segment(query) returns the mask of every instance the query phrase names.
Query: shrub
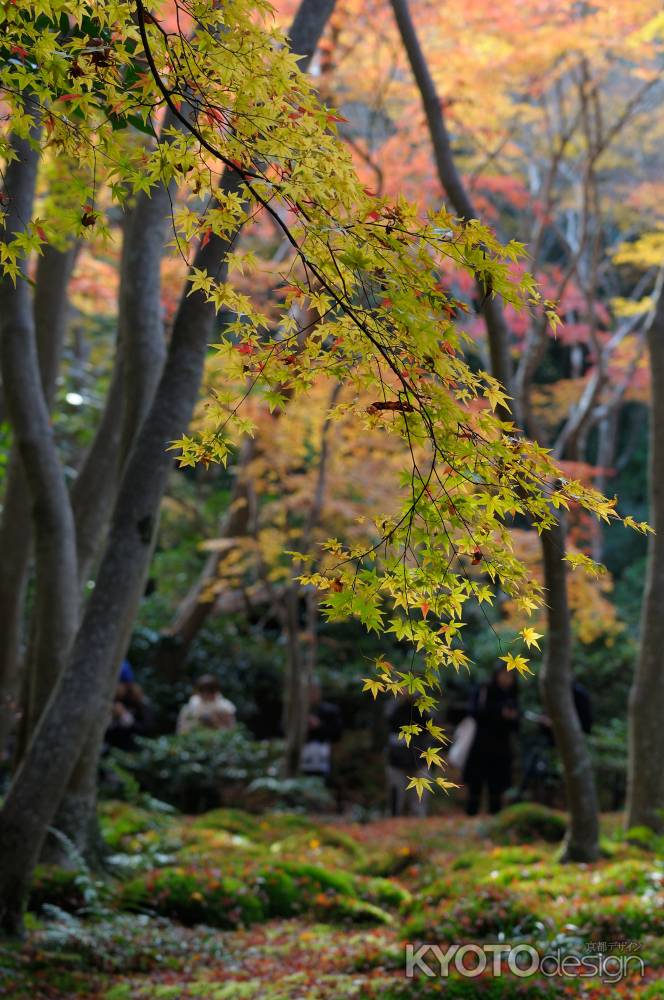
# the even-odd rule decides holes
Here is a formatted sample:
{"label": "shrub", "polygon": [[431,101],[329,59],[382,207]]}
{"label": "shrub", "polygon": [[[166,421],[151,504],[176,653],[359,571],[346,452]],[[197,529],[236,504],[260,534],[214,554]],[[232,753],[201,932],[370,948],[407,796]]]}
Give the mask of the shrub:
{"label": "shrub", "polygon": [[518,803],[503,810],[491,820],[488,831],[492,840],[497,843],[507,844],[539,839],[554,843],[562,840],[565,834],[566,822],[564,814],[534,803]]}
{"label": "shrub", "polygon": [[259,778],[276,777],[280,753],[280,744],[254,741],[244,727],[238,726],[229,731],[194,730],[187,734],[136,739],[138,750],[130,753],[117,750],[111,751],[111,759],[135,777],[144,791],[187,813],[199,813],[220,806],[230,806],[250,804],[247,794],[248,787]]}
{"label": "shrub", "polygon": [[244,804],[246,808],[258,811],[283,808],[319,812],[329,811],[333,806],[333,799],[321,778],[313,777],[299,777],[286,779],[269,775],[252,780],[247,789]]}

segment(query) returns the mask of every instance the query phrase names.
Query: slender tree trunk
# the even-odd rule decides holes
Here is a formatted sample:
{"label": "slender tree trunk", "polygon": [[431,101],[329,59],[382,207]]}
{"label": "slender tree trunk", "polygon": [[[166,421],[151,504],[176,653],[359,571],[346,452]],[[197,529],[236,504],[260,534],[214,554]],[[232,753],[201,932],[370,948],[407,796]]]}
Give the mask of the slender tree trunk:
{"label": "slender tree trunk", "polygon": [[[465,221],[478,218],[471,198],[457,169],[445,120],[443,99],[439,95],[432,77],[410,13],[408,0],[391,0],[392,9],[421,99],[431,139],[435,163],[440,183],[459,218]],[[480,312],[483,316],[488,334],[488,342],[492,374],[499,380],[509,393],[512,382],[512,362],[509,345],[509,330],[500,300],[494,297],[490,290],[478,282],[477,292]],[[519,416],[501,408],[497,411],[501,419],[509,420]],[[514,400],[512,410],[519,402]]]}
{"label": "slender tree trunk", "polygon": [[[120,283],[117,361],[100,429],[82,470],[85,487],[76,494],[78,501],[87,496],[87,505],[77,509],[81,516],[80,532],[86,543],[84,552],[79,554],[79,573],[89,574],[93,559],[103,543],[111,508],[115,498],[120,470],[153,399],[166,355],[161,294],[161,264],[174,187],[162,183],[138,197],[129,211],[124,230]],[[45,846],[49,861],[67,864],[69,844],[73,844],[91,867],[98,867],[101,860],[101,837],[96,819],[98,764],[104,730],[97,726],[90,732],[52,825],[67,838],[49,837]],[[128,627],[115,655],[118,665],[125,653],[130,631]],[[138,612],[138,603],[128,611],[128,621],[133,622]],[[163,129],[171,129],[174,123],[168,115]],[[114,683],[107,693],[110,714],[110,703],[115,687]],[[122,405],[114,411],[115,397],[121,397]]]}
{"label": "slender tree trunk", "polygon": [[[615,462],[620,412],[620,406],[610,406],[602,414],[598,423],[598,444],[597,461],[598,471],[595,477],[595,488],[605,494],[611,473],[611,469]],[[598,562],[602,562],[604,555],[604,532],[601,522],[595,522],[593,527],[592,548],[592,557]]]}
{"label": "slender tree trunk", "polygon": [[628,827],[646,826],[658,832],[664,832],[664,614],[661,609],[664,592],[664,390],[664,292],[660,292],[656,309],[648,329],[648,339],[650,360],[651,400],[649,437],[649,463],[650,523],[655,533],[649,536],[646,577],[641,621],[640,652],[629,698],[629,749],[626,823]]}
{"label": "slender tree trunk", "polygon": [[[166,446],[188,426],[198,394],[207,344],[212,331],[214,309],[199,292],[184,297],[178,312],[166,364],[149,414],[144,422],[124,473],[104,555],[70,658],[0,811],[0,927],[9,933],[20,930],[24,904],[30,880],[49,825],[60,802],[86,740],[93,731],[103,729],[107,716],[107,691],[116,678],[116,654],[125,630],[128,613],[136,607],[144,585],[158,512],[172,460]],[[229,245],[215,237],[197,253],[195,266],[222,277],[226,267],[220,263]],[[238,190],[238,184],[226,173],[225,188]]]}
{"label": "slender tree trunk", "polygon": [[[559,525],[542,536],[545,583],[549,597],[549,625],[555,632],[555,655],[548,655],[543,672],[546,679],[543,688],[551,702],[551,711],[557,742],[564,765],[570,813],[570,826],[566,856],[571,860],[581,860],[581,855],[596,856],[598,851],[598,816],[591,822],[589,808],[597,809],[597,800],[592,770],[583,734],[579,726],[571,690],[572,637],[565,575],[565,532]],[[433,81],[410,14],[408,0],[391,0],[392,8],[421,97],[430,133],[439,179],[459,217],[466,220],[477,217],[470,197],[456,166],[444,115],[443,104]],[[525,409],[523,391],[516,394],[509,345],[509,330],[500,301],[492,296],[491,290],[478,285],[478,293],[488,338],[492,372],[512,397],[512,414],[498,414],[504,419],[513,419],[520,427]],[[566,683],[569,689],[566,696],[561,693]]]}
{"label": "slender tree trunk", "polygon": [[14,448],[9,463],[0,532],[0,624],[0,760],[5,752],[9,735],[18,723],[20,708],[21,670],[25,597],[27,588],[32,536],[32,525],[28,490],[21,461]]}
{"label": "slender tree trunk", "polygon": [[570,820],[566,835],[562,860],[580,862],[595,861],[599,855],[599,822],[598,805],[591,760],[574,702],[572,686],[572,638],[567,595],[566,564],[563,560],[565,549],[565,531],[563,522],[559,519],[555,526],[542,534],[542,544],[547,602],[548,634],[547,648],[540,676],[540,685],[545,706],[551,720],[556,744],[562,759]]}
{"label": "slender tree trunk", "polygon": [[301,754],[307,730],[310,678],[306,669],[307,660],[303,653],[300,637],[300,586],[293,583],[288,589],[285,596],[283,617],[287,646],[287,655],[284,691],[284,731],[286,736],[285,743],[283,768],[286,777],[294,777],[299,774]]}
{"label": "slender tree trunk", "polygon": [[[6,746],[8,736],[18,717],[25,602],[33,534],[30,496],[18,450],[14,447],[11,454],[0,527],[0,550],[3,554],[0,564],[0,620],[2,627],[0,646],[0,758]],[[63,252],[47,245],[37,265],[33,311],[42,386],[47,407],[51,409],[68,316],[67,286],[77,254],[76,245]]]}
{"label": "slender tree trunk", "polygon": [[[221,566],[229,552],[229,548],[209,553],[200,576],[192,587],[180,606],[172,626],[161,635],[155,652],[154,665],[160,676],[174,680],[180,675],[193,641],[215,607],[216,597],[213,587]],[[255,440],[247,437],[242,443],[236,467],[230,503],[220,530],[220,537],[229,541],[247,536],[254,530],[256,509],[255,497],[247,470],[255,454]]]}
{"label": "slender tree trunk", "polygon": [[[34,606],[34,660],[29,666],[31,673],[24,725],[28,735],[32,732],[69,652],[76,626],[77,604],[75,533],[69,497],[50,422],[47,402],[42,387],[30,288],[23,275],[15,285],[6,275],[0,282],[0,318],[2,332],[0,352],[7,406],[17,448],[23,467],[32,507],[35,545],[36,579]],[[9,207],[3,231],[9,236],[25,230],[31,216],[40,153],[26,139],[14,138],[16,157],[6,169],[5,184]],[[37,142],[40,130],[35,124],[32,139]]]}
{"label": "slender tree trunk", "polygon": [[[309,710],[309,693],[316,660],[318,612],[316,596],[312,589],[306,592],[306,649],[302,643],[300,625],[300,585],[297,578],[303,570],[299,563],[294,572],[295,579],[287,590],[284,611],[284,621],[288,652],[284,691],[284,728],[285,736],[284,769],[287,776],[292,777],[299,774],[302,750],[307,734]],[[337,403],[341,390],[341,383],[336,383],[331,393],[322,429],[315,487],[310,507],[297,547],[303,555],[310,551],[313,541],[313,535],[322,518],[329,471],[331,413]]]}

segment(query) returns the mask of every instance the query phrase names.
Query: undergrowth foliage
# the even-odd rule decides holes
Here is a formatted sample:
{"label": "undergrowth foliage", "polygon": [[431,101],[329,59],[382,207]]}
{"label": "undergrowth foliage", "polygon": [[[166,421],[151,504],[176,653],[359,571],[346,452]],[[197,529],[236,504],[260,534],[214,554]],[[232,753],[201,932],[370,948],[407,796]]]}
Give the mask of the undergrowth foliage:
{"label": "undergrowth foliage", "polygon": [[[350,549],[331,539],[316,573],[309,569],[311,556],[292,554],[302,583],[316,585],[330,620],[356,615],[368,629],[389,631],[414,645],[413,667],[399,673],[381,658],[364,684],[370,692],[412,692],[422,714],[436,705],[442,669],[467,667],[468,659],[458,641],[467,601],[492,602],[499,587],[528,613],[542,604],[542,591],[515,554],[509,525],[514,518],[526,519],[540,533],[552,524],[555,510],[576,505],[605,520],[618,517],[614,502],[562,474],[545,449],[519,435],[510,420],[505,390],[487,371],[473,371],[463,356],[464,336],[455,319],[466,307],[449,292],[454,273],[468,272],[488,295],[540,313],[556,327],[555,307],[541,298],[530,275],[515,276],[525,248],[516,242],[500,245],[491,230],[475,221],[462,223],[445,209],[422,216],[412,204],[378,198],[362,187],[335,129],[341,116],[322,104],[274,25],[266,0],[172,1],[152,13],[140,1],[44,0],[34,4],[3,4],[0,88],[8,115],[0,143],[5,163],[16,155],[11,135],[39,144],[43,188],[50,188],[20,232],[2,233],[0,260],[6,274],[19,281],[22,262],[45,245],[110,234],[107,209],[159,184],[175,184],[172,249],[189,265],[189,288],[232,315],[216,345],[227,388],[210,395],[205,430],[173,443],[183,465],[226,461],[235,441],[254,429],[242,403],[251,392],[272,409],[307,391],[321,375],[344,384],[344,396],[330,414],[404,439],[410,460],[402,475],[402,507],[376,519],[373,546]],[[280,276],[287,285],[277,324],[233,284],[232,274],[260,269],[261,258],[235,243],[240,229],[258,232],[270,219],[290,248]],[[196,248],[218,237],[230,242],[227,280],[192,265]],[[525,627],[518,646],[503,657],[509,669],[530,673],[526,651],[540,636]],[[433,744],[421,753],[429,769],[443,764],[444,732],[427,721]],[[418,793],[449,782],[433,776],[411,780]],[[416,722],[401,732],[407,744],[419,736],[424,725]],[[584,555],[568,559],[599,572]],[[303,327],[301,306],[316,318]]]}

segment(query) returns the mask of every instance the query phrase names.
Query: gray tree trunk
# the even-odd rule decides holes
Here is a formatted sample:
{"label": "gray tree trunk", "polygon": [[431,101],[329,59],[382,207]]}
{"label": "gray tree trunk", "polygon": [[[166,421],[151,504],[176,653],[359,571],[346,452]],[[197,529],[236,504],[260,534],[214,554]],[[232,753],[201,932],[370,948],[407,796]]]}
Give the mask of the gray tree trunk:
{"label": "gray tree trunk", "polygon": [[[391,5],[400,34],[420,95],[430,135],[436,168],[441,185],[459,218],[465,221],[478,218],[471,198],[457,169],[445,120],[442,99],[438,93],[418,38],[407,0],[391,0]],[[509,393],[512,385],[512,362],[509,345],[509,331],[501,301],[478,281],[477,291],[479,307],[487,329],[491,371]],[[508,420],[516,416],[500,407],[498,414],[502,419]]]}
{"label": "gray tree trunk", "polygon": [[[82,518],[77,525],[84,547],[78,558],[79,573],[84,573],[83,585],[89,576],[94,558],[102,545],[120,477],[120,470],[152,401],[166,356],[161,299],[161,266],[173,188],[159,183],[149,194],[141,193],[129,212],[124,232],[121,268],[117,357],[104,415],[81,472],[83,483],[75,497],[82,505],[75,508]],[[71,843],[92,868],[101,864],[101,838],[96,821],[98,763],[103,733],[99,726],[92,730],[84,746],[52,825],[64,837],[49,837],[44,849],[49,861],[66,864]],[[129,626],[117,649],[115,661],[119,664],[125,653],[130,631]],[[133,622],[138,611],[140,594],[135,606],[127,611],[127,620]],[[110,700],[115,687],[114,683],[106,695]],[[164,127],[172,127],[169,119]]]}
{"label": "gray tree trunk", "polygon": [[[549,597],[549,627],[555,629],[555,655],[548,655],[543,671],[546,681],[542,686],[547,698],[553,699],[549,707],[557,743],[563,761],[570,814],[570,825],[566,855],[569,860],[582,860],[582,855],[597,857],[599,829],[598,815],[591,823],[588,814],[589,807],[597,810],[597,799],[593,774],[583,733],[579,726],[571,690],[572,637],[565,571],[565,531],[559,523],[551,532],[542,533],[542,544],[545,584]],[[459,217],[465,220],[477,217],[470,197],[456,166],[444,115],[443,104],[433,81],[410,14],[408,0],[391,0],[392,8],[421,98],[430,133],[439,179]],[[512,397],[512,414],[498,413],[503,419],[512,419],[526,433],[532,433],[532,428],[523,425],[528,386],[520,386],[515,399],[515,382],[509,346],[509,330],[500,301],[479,284],[478,294],[488,338],[492,373],[503,385]],[[565,683],[569,686],[568,697],[561,693]]]}
{"label": "gray tree trunk", "polygon": [[664,614],[661,607],[664,594],[664,390],[664,292],[660,292],[656,309],[648,329],[648,339],[650,360],[651,398],[649,437],[649,461],[650,523],[655,533],[649,536],[646,578],[641,620],[640,653],[629,697],[629,748],[626,822],[628,827],[646,826],[660,833],[664,831]]}
{"label": "gray tree trunk", "polygon": [[[42,386],[30,289],[26,279],[17,280],[16,287],[6,275],[0,282],[0,313],[1,333],[0,354],[7,407],[18,455],[23,466],[33,517],[36,574],[34,605],[33,656],[29,665],[30,674],[23,726],[28,737],[32,733],[70,650],[76,626],[77,604],[75,533],[69,497],[50,422],[47,402]],[[40,153],[28,141],[17,137],[13,140],[17,157],[6,169],[5,188],[9,199],[4,229],[4,238],[23,231],[31,216]],[[38,140],[40,128],[34,125],[32,139]],[[54,358],[57,352],[45,351]]]}
{"label": "gray tree trunk", "polygon": [[567,802],[570,817],[562,855],[563,861],[586,862],[596,860],[599,855],[599,812],[592,765],[584,735],[574,703],[572,684],[572,637],[567,591],[567,568],[563,558],[565,551],[565,531],[563,522],[558,520],[556,525],[542,534],[548,627],[547,647],[540,675],[540,686],[545,707],[551,720],[556,744],[562,759]]}
{"label": "gray tree trunk", "polygon": [[[0,758],[5,748],[10,729],[15,726],[18,714],[21,673],[25,598],[33,537],[30,495],[17,448],[12,448],[0,527],[0,552],[4,553],[0,565],[0,620],[2,627],[0,646]],[[33,311],[41,380],[47,408],[51,409],[68,316],[67,287],[78,249],[75,245],[63,252],[47,245],[37,265]]]}

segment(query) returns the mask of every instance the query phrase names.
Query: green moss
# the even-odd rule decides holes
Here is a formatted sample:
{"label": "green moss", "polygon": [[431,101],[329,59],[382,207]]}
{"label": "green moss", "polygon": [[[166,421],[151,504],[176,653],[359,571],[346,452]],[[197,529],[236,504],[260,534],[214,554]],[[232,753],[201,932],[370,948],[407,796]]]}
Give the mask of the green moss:
{"label": "green moss", "polygon": [[518,843],[541,839],[553,843],[561,841],[565,834],[567,824],[564,814],[533,803],[519,803],[505,809],[492,819],[488,828],[489,835],[495,843]]}
{"label": "green moss", "polygon": [[420,855],[418,850],[410,845],[404,845],[396,848],[371,852],[357,867],[357,871],[363,874],[387,878],[401,874],[408,867],[418,862]]}
{"label": "green moss", "polygon": [[338,894],[316,899],[315,912],[319,918],[327,922],[336,923],[369,924],[391,924],[394,920],[389,913],[373,903]]}
{"label": "green moss", "polygon": [[361,883],[362,896],[372,902],[384,907],[391,907],[398,908],[408,906],[412,901],[411,892],[394,882],[383,878],[375,877]]}
{"label": "green moss", "polygon": [[238,878],[218,876],[214,873],[176,869],[164,869],[150,872],[131,880],[122,887],[118,900],[121,907],[130,910],[145,910],[177,920],[186,925],[202,923],[215,927],[230,928],[250,924],[265,918],[265,908],[257,890]]}
{"label": "green moss", "polygon": [[124,840],[164,825],[163,817],[127,803],[120,802],[104,803],[100,811],[100,822],[102,834],[108,845],[116,850],[122,847]]}
{"label": "green moss", "polygon": [[192,829],[220,829],[250,837],[260,836],[260,818],[238,809],[223,808],[210,811],[202,815],[191,823]]}
{"label": "green moss", "polygon": [[423,936],[428,940],[455,942],[495,939],[500,935],[521,934],[527,933],[535,928],[539,920],[537,907],[532,907],[517,894],[499,886],[482,885],[475,888],[473,893],[459,899],[451,905],[447,900],[437,907],[426,907],[412,915],[403,928],[403,935],[406,939]]}
{"label": "green moss", "polygon": [[340,895],[353,896],[356,890],[352,876],[338,871],[334,871],[304,862],[283,862],[279,867],[288,873],[304,892],[308,894],[332,890]]}

